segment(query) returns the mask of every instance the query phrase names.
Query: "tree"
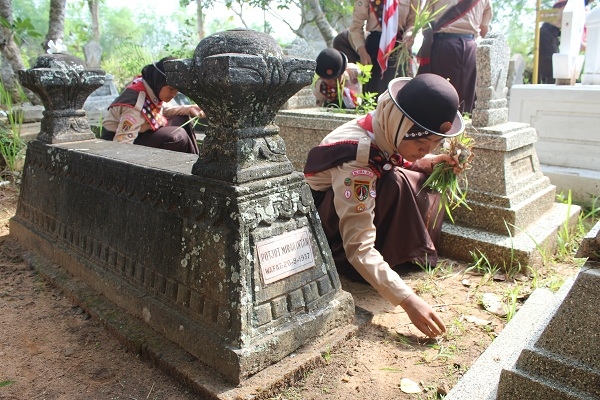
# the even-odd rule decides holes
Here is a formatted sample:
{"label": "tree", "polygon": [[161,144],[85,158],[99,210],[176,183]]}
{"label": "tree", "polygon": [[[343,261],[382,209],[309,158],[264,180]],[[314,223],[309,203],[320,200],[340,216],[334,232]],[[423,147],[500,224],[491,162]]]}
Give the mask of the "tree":
{"label": "tree", "polygon": [[84,50],[86,65],[91,68],[99,68],[102,54],[102,48],[100,44],[99,10],[99,0],[87,0],[91,18],[91,26],[92,36],[90,41],[84,46]]}
{"label": "tree", "polygon": [[[205,18],[204,11],[213,6],[214,0],[196,0],[196,28],[199,40],[202,40],[205,36]],[[193,0],[180,0],[179,4],[181,8],[185,8],[189,6]]]}
{"label": "tree", "polygon": [[197,25],[198,39],[201,40],[205,37],[204,20],[204,14],[203,10],[204,10],[203,0],[196,0],[197,8]]}
{"label": "tree", "polygon": [[[320,37],[330,46],[337,33],[331,21],[336,21],[343,20],[351,14],[353,0],[344,0],[340,1],[330,0],[278,0],[274,1],[266,0],[224,0],[225,5],[231,10],[234,3],[246,4],[252,7],[261,9],[275,18],[286,24],[293,33],[302,38],[309,39],[310,34],[308,28],[312,26],[316,27]],[[289,14],[293,8],[294,13],[299,13],[300,17],[300,22],[294,27],[290,21]],[[341,27],[345,27],[344,23]]]}
{"label": "tree", "polygon": [[48,31],[45,39],[42,44],[44,52],[48,49],[48,42],[51,40],[55,42],[58,39],[64,39],[64,27],[66,8],[66,0],[50,0],[50,6],[48,27]]}
{"label": "tree", "polygon": [[[87,2],[91,17],[92,39],[94,41],[99,42],[100,40],[99,14],[99,0],[88,0]],[[59,0],[51,0],[54,1],[61,1]]]}
{"label": "tree", "polygon": [[314,22],[326,43],[328,47],[332,47],[333,41],[338,32],[332,27],[327,18],[321,7],[319,0],[305,0],[307,8],[314,17]]}
{"label": "tree", "polygon": [[[18,20],[18,21],[13,20],[12,11],[12,0],[0,0],[0,51],[2,55],[2,62],[7,62],[14,72],[21,70],[26,69],[20,54],[19,48],[14,38],[20,39],[18,29],[23,26],[27,27],[27,21]],[[4,85],[8,90],[13,98],[13,103],[17,103],[21,101],[18,91],[19,83],[9,76],[9,80],[4,81]],[[27,88],[22,88],[25,94],[31,103],[35,105],[42,104],[37,96]]]}

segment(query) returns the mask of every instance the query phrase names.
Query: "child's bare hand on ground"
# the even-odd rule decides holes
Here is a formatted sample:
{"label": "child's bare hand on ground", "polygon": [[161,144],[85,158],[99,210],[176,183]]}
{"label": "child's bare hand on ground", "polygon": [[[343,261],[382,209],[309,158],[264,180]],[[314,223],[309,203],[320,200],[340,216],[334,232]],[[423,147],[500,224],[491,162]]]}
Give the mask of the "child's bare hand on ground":
{"label": "child's bare hand on ground", "polygon": [[416,328],[429,337],[436,337],[447,331],[443,322],[428,303],[415,294],[412,294],[401,303],[400,305],[407,314],[409,318]]}

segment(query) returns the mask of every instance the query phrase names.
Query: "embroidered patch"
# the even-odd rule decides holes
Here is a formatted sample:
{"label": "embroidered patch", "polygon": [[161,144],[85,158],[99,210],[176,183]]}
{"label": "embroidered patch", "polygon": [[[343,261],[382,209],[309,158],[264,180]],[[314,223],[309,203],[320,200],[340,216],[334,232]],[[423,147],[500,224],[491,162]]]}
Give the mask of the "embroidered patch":
{"label": "embroidered patch", "polygon": [[373,178],[374,176],[374,172],[368,169],[359,169],[357,170],[352,171],[352,176],[356,177],[357,176],[367,176]]}
{"label": "embroidered patch", "polygon": [[352,194],[350,190],[346,190],[344,193],[344,197],[347,199],[349,199],[350,198]]}
{"label": "embroidered patch", "polygon": [[350,178],[346,178],[344,181],[344,183],[346,186],[350,186],[352,182]]}
{"label": "embroidered patch", "polygon": [[365,181],[355,180],[354,183],[354,194],[356,198],[360,201],[364,201],[368,198],[369,194],[369,189],[370,183],[369,181]]}
{"label": "embroidered patch", "polygon": [[162,108],[156,104],[152,102],[146,97],[143,107],[142,105],[142,114],[153,130],[155,131],[161,127],[166,126],[168,122],[166,118],[162,114]]}
{"label": "embroidered patch", "polygon": [[122,124],[122,132],[128,132],[133,126],[133,124],[128,120],[124,120]]}
{"label": "embroidered patch", "polygon": [[376,198],[376,192],[375,190],[371,190],[370,192],[370,196],[373,198]]}
{"label": "embroidered patch", "polygon": [[365,211],[366,209],[366,208],[365,204],[361,204],[363,203],[356,205],[356,211],[360,213],[361,212]]}

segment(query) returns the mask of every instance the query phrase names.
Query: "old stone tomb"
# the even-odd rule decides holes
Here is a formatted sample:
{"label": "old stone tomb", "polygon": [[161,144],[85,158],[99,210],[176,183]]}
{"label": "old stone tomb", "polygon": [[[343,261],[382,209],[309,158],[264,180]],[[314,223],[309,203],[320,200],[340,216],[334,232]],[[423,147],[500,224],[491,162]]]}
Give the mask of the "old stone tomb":
{"label": "old stone tomb", "polygon": [[[284,56],[281,49],[270,36],[245,29],[216,33],[199,42],[193,58],[166,62],[167,82],[201,105],[208,117],[206,137],[199,156],[94,139],[90,130],[79,122],[85,97],[103,83],[104,71],[85,70],[81,65],[65,63],[66,54],[44,55],[32,69],[20,72],[21,81],[44,98],[45,111],[40,134],[29,144],[18,208],[10,226],[11,236],[40,256],[37,261],[56,264],[169,341],[174,343],[233,383],[239,383],[280,360],[316,338],[348,325],[354,317],[354,304],[350,294],[343,291],[308,188],[301,173],[296,172],[286,156],[286,145],[273,122],[278,109],[296,92],[311,82],[315,61]],[[75,92],[78,101],[63,111],[59,105]],[[154,359],[165,362],[167,355],[155,352]],[[142,352],[149,344],[138,338]]]}

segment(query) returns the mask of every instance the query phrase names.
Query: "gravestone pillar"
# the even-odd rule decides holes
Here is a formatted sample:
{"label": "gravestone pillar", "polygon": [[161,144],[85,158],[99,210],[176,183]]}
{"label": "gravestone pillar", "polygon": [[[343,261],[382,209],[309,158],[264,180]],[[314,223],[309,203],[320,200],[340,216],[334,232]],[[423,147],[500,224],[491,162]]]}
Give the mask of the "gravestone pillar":
{"label": "gravestone pillar", "polygon": [[527,124],[508,122],[506,90],[509,50],[505,39],[501,34],[491,32],[479,45],[477,51],[477,75],[476,100],[471,122],[466,131],[475,140],[473,169],[466,171],[468,179],[467,202],[470,208],[460,207],[452,211],[456,224],[445,223],[443,227],[440,254],[449,258],[470,261],[476,256],[485,255],[491,263],[504,268],[539,264],[539,250],[554,251],[556,231],[568,220],[574,222],[580,207],[554,203],[556,189],[543,174],[533,145],[537,139],[536,130]]}
{"label": "gravestone pillar", "polygon": [[103,85],[105,73],[101,70],[85,69],[82,60],[67,54],[56,53],[39,56],[32,69],[18,71],[21,84],[35,93],[40,97],[45,109],[41,123],[41,129],[37,139],[45,143],[60,143],[91,139],[95,138],[90,128],[83,105],[87,97],[95,90]]}

